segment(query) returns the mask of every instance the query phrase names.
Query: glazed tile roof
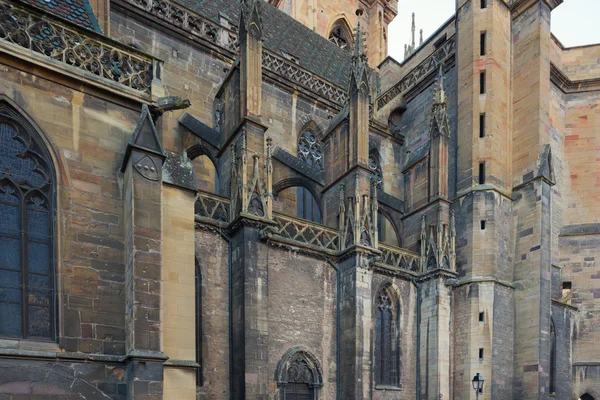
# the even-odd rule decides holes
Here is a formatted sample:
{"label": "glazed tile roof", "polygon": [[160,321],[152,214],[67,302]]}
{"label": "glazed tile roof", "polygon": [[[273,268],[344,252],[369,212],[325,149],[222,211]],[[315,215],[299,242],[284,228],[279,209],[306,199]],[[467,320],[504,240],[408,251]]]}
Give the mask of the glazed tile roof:
{"label": "glazed tile roof", "polygon": [[101,30],[88,0],[21,0],[23,2],[40,9],[49,14],[65,19],[82,27],[101,33]]}
{"label": "glazed tile roof", "polygon": [[[296,58],[300,66],[332,83],[344,88],[348,85],[351,67],[351,54],[314,32],[291,17],[273,6],[263,1],[259,1],[263,33],[264,47],[279,55],[284,52]],[[220,15],[224,16],[233,24],[238,25],[241,6],[241,0],[174,0],[183,6],[219,24]]]}

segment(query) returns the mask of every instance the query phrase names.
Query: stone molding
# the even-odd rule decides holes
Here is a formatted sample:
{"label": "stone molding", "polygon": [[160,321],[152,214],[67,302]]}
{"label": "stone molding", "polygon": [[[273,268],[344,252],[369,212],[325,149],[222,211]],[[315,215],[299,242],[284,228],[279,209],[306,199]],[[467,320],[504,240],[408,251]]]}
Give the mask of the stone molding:
{"label": "stone molding", "polygon": [[580,93],[594,91],[600,91],[600,78],[573,81],[555,65],[551,62],[550,67],[550,76],[551,82],[565,94]]}

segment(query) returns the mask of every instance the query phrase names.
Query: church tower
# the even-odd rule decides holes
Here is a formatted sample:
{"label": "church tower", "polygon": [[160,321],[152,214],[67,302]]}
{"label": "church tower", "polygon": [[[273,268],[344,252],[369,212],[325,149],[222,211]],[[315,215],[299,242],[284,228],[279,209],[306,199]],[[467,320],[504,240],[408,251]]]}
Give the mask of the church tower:
{"label": "church tower", "polygon": [[357,17],[354,10],[361,7],[364,11],[361,21],[365,34],[365,43],[370,67],[375,68],[388,56],[388,26],[397,14],[397,0],[390,1],[384,0],[351,0],[347,1],[331,0],[268,0],[269,3],[277,7],[301,23],[350,52],[354,48],[353,27],[357,25]]}

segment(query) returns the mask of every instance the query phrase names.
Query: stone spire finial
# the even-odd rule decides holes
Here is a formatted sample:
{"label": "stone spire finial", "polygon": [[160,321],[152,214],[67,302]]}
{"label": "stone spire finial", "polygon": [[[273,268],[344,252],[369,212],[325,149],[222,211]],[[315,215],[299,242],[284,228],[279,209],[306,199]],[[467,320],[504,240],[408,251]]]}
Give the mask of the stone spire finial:
{"label": "stone spire finial", "polygon": [[446,95],[444,87],[443,63],[444,62],[440,62],[438,66],[437,85],[435,89],[434,98],[434,104],[446,104]]}
{"label": "stone spire finial", "polygon": [[413,11],[412,16],[411,35],[412,38],[411,45],[413,52],[415,48],[415,32],[416,28],[415,19],[415,14]]}
{"label": "stone spire finial", "polygon": [[357,72],[357,77],[360,69],[366,64],[367,58],[364,42],[364,34],[362,30],[361,21],[361,17],[365,11],[361,8],[356,9],[356,14],[358,18],[357,26],[355,30],[355,39],[354,43],[353,64]]}
{"label": "stone spire finial", "polygon": [[[405,46],[405,59],[415,52],[416,48],[416,39],[415,35],[416,29],[416,21],[415,14],[413,11],[412,15],[411,32],[411,43],[406,45]],[[420,33],[420,41],[419,46],[423,44],[423,31],[421,28]]]}
{"label": "stone spire finial", "polygon": [[257,0],[241,0],[240,27],[246,31],[253,37],[260,40],[262,36],[262,26],[259,7]]}

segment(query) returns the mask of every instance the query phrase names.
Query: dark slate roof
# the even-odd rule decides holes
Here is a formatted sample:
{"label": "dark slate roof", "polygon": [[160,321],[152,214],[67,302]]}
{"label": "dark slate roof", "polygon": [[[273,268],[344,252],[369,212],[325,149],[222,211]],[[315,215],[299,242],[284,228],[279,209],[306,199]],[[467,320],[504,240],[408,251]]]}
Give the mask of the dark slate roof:
{"label": "dark slate roof", "polygon": [[[348,84],[351,67],[351,54],[314,32],[291,17],[273,6],[263,1],[259,1],[261,19],[263,31],[264,47],[280,56],[283,51],[298,59],[299,65],[313,73],[345,89]],[[218,23],[221,15],[225,17],[233,24],[238,24],[241,6],[241,0],[174,0],[185,7],[213,21]]]}
{"label": "dark slate roof", "polygon": [[101,30],[99,25],[88,0],[21,0],[23,2],[40,9],[49,14],[65,19],[82,27],[101,33]]}

